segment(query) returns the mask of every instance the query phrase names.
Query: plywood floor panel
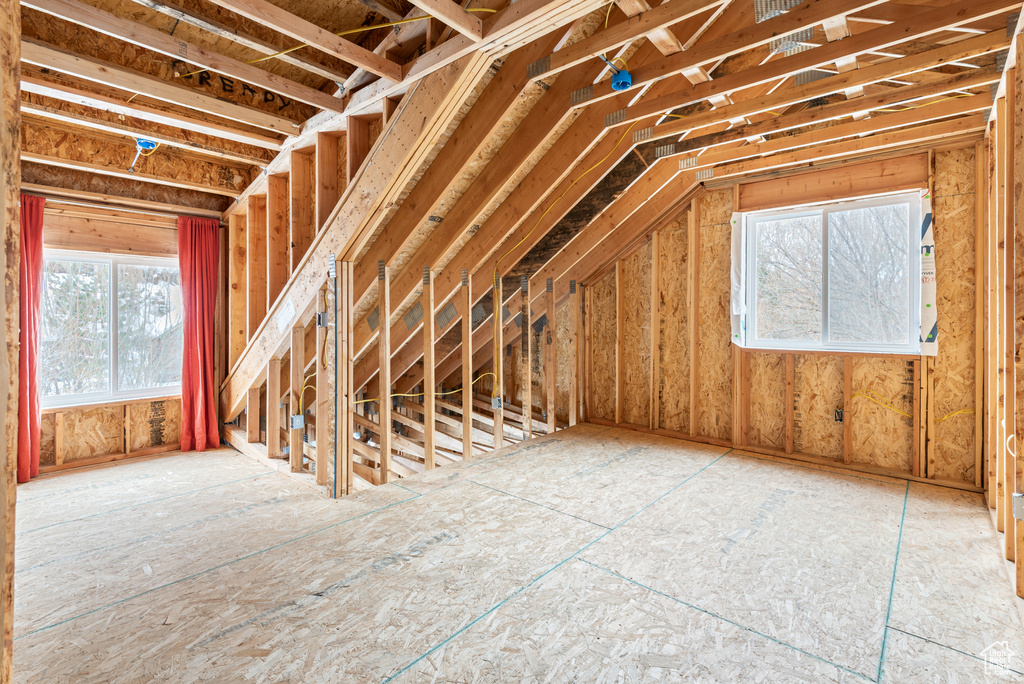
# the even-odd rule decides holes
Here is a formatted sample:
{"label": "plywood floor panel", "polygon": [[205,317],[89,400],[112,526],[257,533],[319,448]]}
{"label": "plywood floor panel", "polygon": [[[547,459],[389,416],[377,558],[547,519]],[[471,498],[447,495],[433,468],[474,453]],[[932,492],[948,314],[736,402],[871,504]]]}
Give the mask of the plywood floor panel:
{"label": "plywood floor panel", "polygon": [[17,682],[379,682],[383,681],[818,682],[874,681],[881,670],[885,682],[1010,682],[1024,678],[1024,668],[1000,669],[988,678],[978,652],[987,641],[1024,630],[983,504],[976,496],[883,478],[794,465],[636,432],[583,425],[334,501],[244,456],[226,451],[159,458],[43,478],[19,487],[15,667]]}

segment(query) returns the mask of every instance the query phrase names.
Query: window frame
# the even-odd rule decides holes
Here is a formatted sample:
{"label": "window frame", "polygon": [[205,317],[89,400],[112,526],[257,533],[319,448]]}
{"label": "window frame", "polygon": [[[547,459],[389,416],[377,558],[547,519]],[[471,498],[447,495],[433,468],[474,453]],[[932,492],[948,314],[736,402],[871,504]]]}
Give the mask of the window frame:
{"label": "window frame", "polygon": [[[787,350],[813,352],[877,354],[907,354],[916,355],[921,353],[921,266],[920,237],[913,228],[921,225],[922,202],[919,191],[903,191],[892,193],[743,213],[743,295],[746,303],[743,323],[745,330],[745,347],[753,349]],[[907,298],[909,305],[908,340],[907,344],[891,344],[860,342],[830,342],[830,314],[829,299],[830,287],[829,256],[831,229],[829,214],[836,212],[903,203],[910,205],[906,237],[909,260]],[[757,225],[763,221],[821,215],[822,243],[822,333],[819,341],[761,339],[757,337]]]}
{"label": "window frame", "polygon": [[114,404],[140,400],[180,395],[181,391],[180,375],[176,384],[144,389],[117,390],[119,353],[118,326],[118,265],[173,267],[179,271],[179,288],[180,284],[180,261],[175,257],[159,257],[60,249],[43,247],[43,270],[47,260],[70,261],[89,263],[105,263],[109,269],[108,296],[108,346],[109,352],[107,364],[108,380],[106,391],[54,396],[40,396],[40,408],[46,410],[96,404]]}

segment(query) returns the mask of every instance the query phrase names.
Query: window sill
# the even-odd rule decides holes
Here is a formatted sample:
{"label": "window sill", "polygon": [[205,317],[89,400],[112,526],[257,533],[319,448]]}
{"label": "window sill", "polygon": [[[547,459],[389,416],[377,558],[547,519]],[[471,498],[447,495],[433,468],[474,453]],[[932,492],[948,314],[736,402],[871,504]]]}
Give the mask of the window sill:
{"label": "window sill", "polygon": [[793,348],[759,347],[738,347],[744,351],[759,353],[814,355],[864,357],[878,357],[904,359],[912,360],[921,358],[923,354],[917,353],[874,351],[823,350],[819,349],[811,350]]}
{"label": "window sill", "polygon": [[149,403],[158,401],[177,400],[181,398],[180,389],[171,394],[162,393],[153,396],[141,397],[112,398],[99,401],[88,401],[79,403],[71,402],[62,403],[55,406],[44,406],[40,413],[45,414],[58,413],[73,410],[86,410],[114,406],[120,406],[132,404]]}

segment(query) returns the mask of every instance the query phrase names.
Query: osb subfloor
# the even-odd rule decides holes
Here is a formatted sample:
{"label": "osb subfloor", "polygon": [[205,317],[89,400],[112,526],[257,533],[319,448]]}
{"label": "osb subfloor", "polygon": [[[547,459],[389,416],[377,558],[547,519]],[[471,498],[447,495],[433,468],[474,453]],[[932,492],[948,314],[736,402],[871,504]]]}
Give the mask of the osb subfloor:
{"label": "osb subfloor", "polygon": [[45,478],[18,488],[15,669],[20,682],[491,682],[1020,682],[1024,677],[1024,628],[988,514],[979,494],[795,465],[623,430],[581,426],[491,455],[440,469],[335,502],[245,456],[228,451],[174,456]]}

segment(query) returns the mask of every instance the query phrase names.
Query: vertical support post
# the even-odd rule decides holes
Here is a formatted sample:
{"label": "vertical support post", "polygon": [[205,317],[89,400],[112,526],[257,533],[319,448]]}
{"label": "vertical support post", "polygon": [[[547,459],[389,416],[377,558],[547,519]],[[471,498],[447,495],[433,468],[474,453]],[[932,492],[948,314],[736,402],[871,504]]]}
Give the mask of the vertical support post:
{"label": "vertical support post", "polygon": [[546,413],[548,434],[553,434],[556,430],[557,425],[556,414],[556,386],[557,376],[556,351],[556,306],[552,278],[547,278],[546,283],[546,316],[545,357]]}
{"label": "vertical support post", "polygon": [[369,124],[366,120],[353,117],[347,117],[346,140],[347,153],[346,160],[346,174],[347,184],[351,184],[355,178],[358,171],[369,151]]}
{"label": "vertical support post", "polygon": [[795,417],[795,354],[791,353],[785,353],[785,449],[786,453],[793,453],[794,449]]}
{"label": "vertical support post", "polygon": [[921,433],[920,429],[921,423],[921,357],[912,360],[913,372],[913,383],[912,392],[913,396],[912,419],[912,451],[911,474],[916,477],[920,477],[921,441]]}
{"label": "vertical support post", "polygon": [[583,419],[587,420],[592,416],[594,403],[593,366],[593,289],[588,286],[584,291],[584,314],[585,324],[584,357],[583,361],[584,369],[582,376],[585,382],[584,401],[584,412]]}
{"label": "vertical support post", "polygon": [[273,459],[280,459],[282,454],[280,429],[281,405],[281,358],[271,358],[268,364],[267,379],[267,393],[266,397],[267,411],[266,423],[267,441],[267,457]]}
{"label": "vertical support post", "polygon": [[569,427],[575,426],[579,418],[579,370],[581,361],[579,352],[580,300],[576,280],[570,280],[569,290],[568,313],[570,317],[569,324],[569,377],[568,386],[569,392],[568,423]]}
{"label": "vertical support post", "polygon": [[[299,472],[303,467],[303,458],[304,412],[301,405],[302,401],[302,388],[304,384],[304,370],[305,364],[304,351],[304,329],[300,326],[296,326],[291,330],[290,372],[289,449],[289,455],[290,471]],[[297,417],[302,417],[302,425],[296,427]]]}
{"label": "vertical support post", "polygon": [[614,418],[616,425],[623,422],[624,397],[624,358],[623,341],[625,304],[622,291],[624,276],[623,272],[624,268],[623,261],[619,260],[615,265],[615,332],[616,336],[615,343],[615,399]]}
{"label": "vertical support post", "polygon": [[[1018,33],[1016,41],[1016,66],[1014,72],[1014,135],[1011,141],[1013,174],[1014,181],[1012,186],[1014,238],[1015,250],[1024,250],[1024,65],[1024,39]],[[1015,547],[1017,551],[1015,558],[1015,584],[1017,596],[1024,598],[1024,552],[1019,551],[1024,548],[1024,523],[1015,520]],[[1014,491],[1018,493],[1024,492],[1024,458],[1020,456],[1022,435],[1019,429],[1020,423],[1015,419],[1013,427],[1014,433],[1015,468],[1013,473]],[[1019,337],[1015,342],[1015,357],[1020,354],[1020,347],[1023,342]],[[1016,282],[1015,289],[1024,288],[1024,283]],[[1019,254],[1024,260],[1024,251]],[[1020,390],[1018,386],[1016,390],[1019,396]]]}
{"label": "vertical support post", "polygon": [[[924,468],[922,477],[935,478],[935,415],[933,383],[934,357],[926,357],[925,361],[923,381],[925,386],[926,398],[924,409],[925,413],[923,421],[924,437],[922,444],[924,451]],[[928,182],[929,196],[934,200],[934,151],[928,150]]]}
{"label": "vertical support post", "polygon": [[689,433],[692,437],[698,434],[698,414],[699,344],[699,234],[697,230],[699,208],[696,200],[692,200],[688,215],[687,234],[687,261],[688,337],[690,368],[689,379]]}
{"label": "vertical support post", "polygon": [[976,162],[975,167],[975,296],[975,397],[974,401],[975,413],[975,486],[982,487],[984,483],[984,451],[983,446],[984,394],[985,342],[984,337],[985,315],[985,291],[984,286],[986,231],[985,190],[985,154],[984,143],[979,141],[975,147]]}
{"label": "vertical support post", "polygon": [[129,455],[131,452],[131,404],[125,404],[123,408],[124,412],[123,419],[123,437],[124,447],[123,451],[125,455]]}
{"label": "vertical support post", "polygon": [[649,426],[651,430],[660,428],[660,390],[661,380],[660,376],[661,366],[660,360],[661,332],[660,254],[661,232],[656,229],[651,236],[651,265],[650,302],[651,317],[650,326],[650,363],[649,367],[650,389],[650,397]]}
{"label": "vertical support post", "polygon": [[385,97],[382,103],[383,109],[383,124],[386,125],[393,118],[398,106],[398,100]]}
{"label": "vertical support post", "polygon": [[55,430],[54,435],[55,457],[55,466],[63,465],[65,456],[64,433],[64,412],[57,412],[55,415]]}
{"label": "vertical support post", "polygon": [[743,412],[743,372],[744,350],[733,342],[731,346],[732,356],[732,406],[731,411],[732,445],[737,446],[744,446],[744,439],[742,414]]}
{"label": "vertical support post", "polygon": [[380,479],[381,485],[391,481],[390,467],[391,461],[392,402],[391,397],[391,347],[390,324],[390,269],[382,259],[378,264],[378,326],[379,336],[378,340],[379,366],[378,378],[379,384],[378,402],[379,406]]}
{"label": "vertical support post", "polygon": [[[1005,453],[1005,523],[1006,533],[1004,539],[1005,559],[1015,562],[1016,540],[1016,522],[1012,510],[1012,500],[1016,485],[1016,402],[1017,388],[1016,365],[1016,322],[1015,291],[1016,269],[1016,230],[1014,193],[1015,179],[1015,111],[1017,102],[1015,94],[1016,84],[1015,72],[1019,66],[1006,73],[1006,99],[1003,147],[1005,202],[1004,216],[1005,220],[1005,320],[1005,436],[1003,444]],[[1024,39],[1018,35],[1017,42]]]}
{"label": "vertical support post", "polygon": [[990,509],[997,510],[998,464],[997,453],[999,449],[998,432],[998,316],[996,264],[997,250],[997,229],[998,223],[996,162],[997,152],[995,124],[990,122],[986,163],[987,167],[988,221],[986,232],[987,239],[985,276],[986,280],[986,428],[985,434],[986,450],[986,500]]}
{"label": "vertical support post", "polygon": [[[495,271],[493,279],[493,295],[492,299],[493,311],[492,318],[494,322],[494,341],[493,366],[495,376],[492,397],[492,402],[494,435],[494,449],[501,449],[504,444],[503,406],[504,386],[504,367],[503,363],[504,345],[503,298],[501,276]],[[499,405],[494,408],[495,404]]]}
{"label": "vertical support post", "polygon": [[246,418],[246,435],[248,443],[259,443],[260,431],[259,427],[260,421],[260,387],[256,386],[248,390],[247,395]]}
{"label": "vertical support post", "polygon": [[338,375],[336,384],[335,405],[337,433],[335,444],[336,473],[334,497],[345,496],[351,493],[353,455],[354,413],[353,366],[352,345],[353,329],[353,263],[337,260],[335,264],[337,277],[336,291],[337,313],[334,330],[337,359],[336,369]]}
{"label": "vertical support post", "polygon": [[324,228],[340,197],[338,178],[339,173],[338,164],[338,148],[339,140],[337,136],[327,133],[318,133],[316,142],[315,157],[316,191],[316,211],[315,224],[317,233]]}
{"label": "vertical support post", "polygon": [[[315,480],[318,485],[326,485],[330,478],[330,440],[328,436],[329,424],[327,413],[332,407],[327,372],[327,359],[325,358],[328,326],[316,320],[316,351],[314,364],[316,381],[315,470]],[[322,289],[318,294],[316,306],[318,313],[327,315],[326,298],[326,290]]]}
{"label": "vertical support post", "polygon": [[996,308],[990,313],[995,322],[995,356],[997,385],[996,398],[996,512],[996,527],[999,532],[1005,532],[1005,475],[1007,426],[1005,421],[1006,413],[1005,395],[1007,391],[1005,371],[1005,291],[1006,209],[1005,194],[1005,141],[1007,109],[1005,98],[999,98],[995,104],[995,141],[993,148],[995,163],[994,187],[995,201],[994,211],[995,225],[994,241],[995,245],[994,292]]}
{"label": "vertical support post", "polygon": [[233,367],[247,344],[247,310],[246,296],[248,291],[246,272],[246,213],[239,211],[229,217],[228,230],[228,245],[229,249],[228,268],[228,337],[229,351],[228,366]]}
{"label": "vertical support post", "polygon": [[524,440],[533,438],[532,415],[533,410],[532,397],[532,330],[530,310],[530,288],[528,276],[522,275],[521,280],[521,357],[523,436]]}
{"label": "vertical support post", "polygon": [[267,301],[269,306],[275,302],[288,280],[290,274],[289,263],[289,218],[288,175],[269,175],[267,179],[267,239],[266,243],[267,283]]}
{"label": "vertical support post", "polygon": [[310,247],[315,231],[315,167],[313,150],[307,149],[293,151],[290,156],[289,190],[290,202],[290,271],[294,272]]}
{"label": "vertical support post", "polygon": [[463,459],[471,458],[473,454],[472,430],[473,426],[473,381],[472,377],[473,367],[472,317],[472,300],[471,281],[467,269],[461,269],[462,283],[461,292],[463,315],[461,323],[462,343],[462,427]]}
{"label": "vertical support post", "polygon": [[423,354],[424,458],[425,469],[435,468],[435,432],[436,428],[435,407],[435,395],[436,387],[434,354],[435,350],[434,291],[430,266],[423,266],[423,290],[422,297],[423,319]]}
{"label": "vertical support post", "polygon": [[267,315],[267,254],[266,249],[267,225],[266,196],[249,196],[247,214],[247,263],[246,267],[248,294],[247,328],[246,339],[250,341]]}
{"label": "vertical support post", "polygon": [[852,379],[853,373],[851,356],[847,355],[843,357],[843,405],[844,409],[843,416],[843,457],[845,465],[851,463],[852,443],[852,421],[851,417],[852,401]]}

